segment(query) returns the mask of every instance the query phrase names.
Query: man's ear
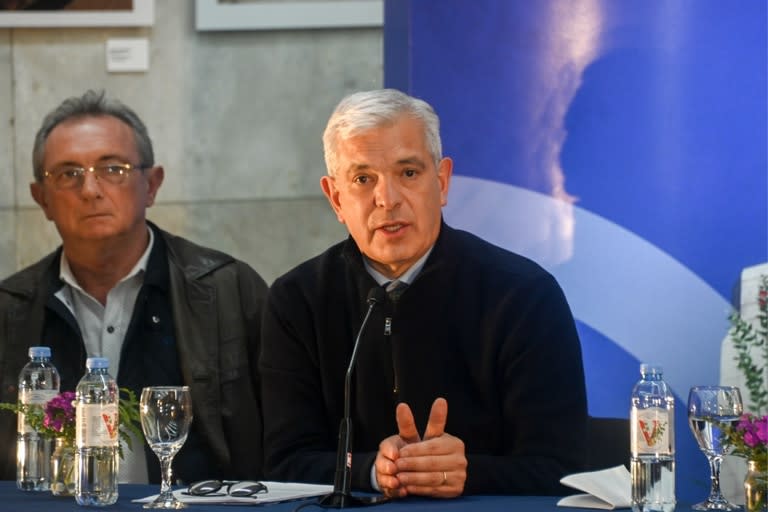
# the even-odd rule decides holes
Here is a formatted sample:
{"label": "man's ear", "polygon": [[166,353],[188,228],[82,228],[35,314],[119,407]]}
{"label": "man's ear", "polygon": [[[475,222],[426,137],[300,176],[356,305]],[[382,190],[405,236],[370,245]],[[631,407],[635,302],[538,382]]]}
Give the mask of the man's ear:
{"label": "man's ear", "polygon": [[40,182],[36,181],[30,184],[30,193],[34,200],[41,208],[44,212],[48,220],[53,220],[48,203],[45,195],[46,192],[45,185]]}
{"label": "man's ear", "polygon": [[340,223],[344,223],[342,212],[339,192],[336,186],[335,178],[327,175],[321,178],[320,182],[322,191],[328,200],[332,208],[336,214],[337,218]]}
{"label": "man's ear", "polygon": [[146,170],[146,177],[148,185],[148,189],[147,194],[148,194],[146,207],[150,207],[154,205],[157,193],[164,180],[164,170],[162,166],[155,166]]}
{"label": "man's ear", "polygon": [[445,157],[438,163],[438,179],[440,184],[441,196],[441,206],[447,205],[447,200],[451,177],[452,177],[452,173],[453,163],[451,158]]}

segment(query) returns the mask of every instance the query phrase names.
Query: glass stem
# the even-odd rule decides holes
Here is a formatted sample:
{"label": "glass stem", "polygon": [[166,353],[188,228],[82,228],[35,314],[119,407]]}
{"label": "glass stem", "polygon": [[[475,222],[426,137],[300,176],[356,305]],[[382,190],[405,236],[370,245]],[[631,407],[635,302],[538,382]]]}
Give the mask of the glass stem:
{"label": "glass stem", "polygon": [[169,498],[172,497],[172,473],[171,464],[173,459],[173,455],[166,455],[159,457],[161,468],[161,496]]}
{"label": "glass stem", "polygon": [[720,484],[720,473],[722,458],[721,456],[714,456],[709,458],[711,474],[711,489],[709,501],[722,501],[723,497],[722,496]]}

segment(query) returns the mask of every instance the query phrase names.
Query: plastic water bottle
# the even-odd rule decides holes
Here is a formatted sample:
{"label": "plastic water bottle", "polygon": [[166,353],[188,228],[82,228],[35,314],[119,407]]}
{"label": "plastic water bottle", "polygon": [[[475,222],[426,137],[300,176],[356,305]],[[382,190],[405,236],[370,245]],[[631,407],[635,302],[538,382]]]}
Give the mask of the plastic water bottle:
{"label": "plastic water bottle", "polygon": [[674,398],[668,386],[662,379],[662,367],[642,363],[640,370],[642,378],[633,388],[631,403],[631,456],[632,508],[633,512],[672,512],[676,506],[675,491],[674,405]]}
{"label": "plastic water bottle", "polygon": [[93,357],[86,360],[86,373],[77,385],[76,392],[76,439],[75,472],[75,498],[78,505],[91,506],[100,506],[114,504],[118,498],[118,427],[119,423],[118,412],[119,391],[115,379],[108,373],[109,363],[107,358]]}
{"label": "plastic water bottle", "polygon": [[[24,491],[47,491],[50,487],[51,471],[50,460],[53,450],[54,440],[42,437],[31,427],[26,422],[24,413],[19,413],[17,424],[17,487]],[[59,391],[60,383],[59,373],[50,361],[51,351],[49,347],[38,346],[29,348],[30,361],[21,370],[18,383],[18,399],[20,404],[44,406],[48,401],[56,397]]]}

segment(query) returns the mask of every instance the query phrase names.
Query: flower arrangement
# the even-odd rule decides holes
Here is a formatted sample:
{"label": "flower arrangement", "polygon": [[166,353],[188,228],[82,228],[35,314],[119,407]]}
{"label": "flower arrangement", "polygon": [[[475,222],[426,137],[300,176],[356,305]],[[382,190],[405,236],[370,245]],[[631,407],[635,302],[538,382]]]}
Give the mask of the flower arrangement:
{"label": "flower arrangement", "polygon": [[[25,421],[42,436],[49,438],[63,438],[68,444],[74,444],[76,435],[76,416],[74,404],[75,393],[71,391],[63,391],[47,402],[46,406],[4,403],[0,403],[0,409],[25,414]],[[119,434],[122,442],[119,446],[121,458],[123,456],[122,447],[124,443],[130,450],[132,441],[131,437],[132,433],[136,439],[143,439],[142,431],[140,427],[140,417],[138,401],[134,392],[126,388],[120,388],[119,410],[120,424]]]}
{"label": "flower arrangement", "polygon": [[764,463],[767,470],[768,468],[768,415],[759,416],[747,413],[742,416],[738,424],[726,429],[726,437],[728,445],[732,447],[732,454],[744,457],[746,459]]}
{"label": "flower arrangement", "polygon": [[75,436],[75,409],[73,405],[75,398],[75,392],[66,391],[61,393],[48,402],[43,410],[37,409],[33,411],[27,411],[26,416],[28,423],[40,433],[48,432],[51,437],[62,437],[70,442],[74,442]]}
{"label": "flower arrangement", "polygon": [[745,320],[735,311],[730,317],[732,326],[729,333],[735,348],[737,365],[744,375],[750,403],[749,412],[743,415],[737,425],[724,428],[724,442],[733,449],[732,453],[750,460],[762,462],[768,467],[768,414],[763,413],[768,406],[768,390],[765,383],[768,370],[768,363],[761,366],[752,357],[757,352],[762,360],[768,361],[768,275],[762,275],[758,288],[758,308],[757,323],[753,325]]}

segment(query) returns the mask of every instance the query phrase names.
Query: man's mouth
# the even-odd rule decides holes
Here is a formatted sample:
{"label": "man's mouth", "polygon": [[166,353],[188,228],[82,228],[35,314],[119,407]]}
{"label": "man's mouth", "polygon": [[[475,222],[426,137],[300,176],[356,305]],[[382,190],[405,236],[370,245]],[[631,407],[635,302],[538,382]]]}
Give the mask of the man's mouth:
{"label": "man's mouth", "polygon": [[405,224],[399,223],[395,223],[397,224],[391,224],[382,226],[378,229],[391,233],[394,233],[400,230],[406,226]]}

